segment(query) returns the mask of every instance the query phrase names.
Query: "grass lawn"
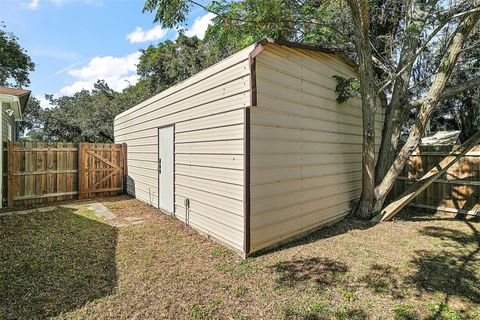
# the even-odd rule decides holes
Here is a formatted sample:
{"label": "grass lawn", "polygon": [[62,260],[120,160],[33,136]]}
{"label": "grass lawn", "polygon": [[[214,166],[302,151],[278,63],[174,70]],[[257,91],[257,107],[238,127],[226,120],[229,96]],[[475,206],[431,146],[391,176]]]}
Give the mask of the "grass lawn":
{"label": "grass lawn", "polygon": [[480,222],[473,218],[459,220],[447,215],[408,214],[395,221],[373,226],[367,222],[349,219],[319,231],[303,239],[257,257],[243,260],[227,249],[140,202],[125,196],[100,200],[128,226],[117,228],[98,218],[86,207],[62,208],[50,212],[0,216],[0,319],[28,319],[52,317],[62,319],[126,319],[332,319],[480,319]]}

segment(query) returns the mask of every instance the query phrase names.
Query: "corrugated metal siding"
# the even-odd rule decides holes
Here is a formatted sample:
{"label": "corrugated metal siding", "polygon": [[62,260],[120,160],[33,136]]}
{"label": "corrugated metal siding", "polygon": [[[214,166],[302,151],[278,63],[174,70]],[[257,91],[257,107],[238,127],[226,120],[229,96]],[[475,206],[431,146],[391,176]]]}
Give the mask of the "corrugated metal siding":
{"label": "corrugated metal siding", "polygon": [[128,181],[128,193],[158,208],[157,139],[157,127],[175,123],[175,214],[181,221],[185,216],[184,199],[190,198],[190,225],[224,242],[239,251],[243,252],[244,222],[243,210],[244,110],[250,103],[250,81],[249,54],[252,48],[248,48],[240,52],[119,115],[115,120],[115,143],[127,143]]}
{"label": "corrugated metal siding", "polygon": [[[336,82],[332,75],[338,75],[348,78],[357,76],[353,69],[334,57],[318,52],[269,44],[256,58],[257,107],[251,107],[251,251],[256,251],[342,217],[347,213],[350,201],[358,197],[361,190],[361,164],[362,124],[361,103],[357,98],[342,104],[337,104],[335,91]],[[382,116],[378,111],[377,120],[377,145],[380,143]]]}

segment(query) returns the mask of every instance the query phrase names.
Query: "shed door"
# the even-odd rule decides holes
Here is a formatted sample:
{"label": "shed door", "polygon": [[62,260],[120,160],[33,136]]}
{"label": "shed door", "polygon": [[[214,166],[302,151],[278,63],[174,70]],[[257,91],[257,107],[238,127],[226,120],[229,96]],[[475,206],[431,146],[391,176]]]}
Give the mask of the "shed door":
{"label": "shed door", "polygon": [[174,213],[174,174],[173,170],[174,152],[174,126],[169,126],[158,129],[158,157],[159,199],[159,208],[169,213]]}

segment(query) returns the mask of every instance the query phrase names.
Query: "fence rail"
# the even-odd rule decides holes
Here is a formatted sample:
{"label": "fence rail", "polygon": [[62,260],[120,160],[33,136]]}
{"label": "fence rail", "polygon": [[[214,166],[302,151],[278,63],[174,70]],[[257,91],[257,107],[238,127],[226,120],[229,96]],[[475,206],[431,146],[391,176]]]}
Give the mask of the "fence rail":
{"label": "fence rail", "polygon": [[[415,199],[411,206],[425,209],[429,209],[464,214],[480,215],[480,146],[476,146],[447,171],[447,173],[438,179]],[[389,196],[390,201],[401,195],[411,184],[421,177],[451,152],[453,146],[421,146],[416,151],[409,159],[402,173],[396,182],[392,191]]]}
{"label": "fence rail", "polygon": [[7,200],[8,207],[21,206],[30,206],[44,203],[90,197],[100,195],[111,195],[123,193],[126,177],[126,146],[121,144],[50,143],[40,142],[7,142],[4,154],[4,174],[7,178],[3,185],[4,196]]}

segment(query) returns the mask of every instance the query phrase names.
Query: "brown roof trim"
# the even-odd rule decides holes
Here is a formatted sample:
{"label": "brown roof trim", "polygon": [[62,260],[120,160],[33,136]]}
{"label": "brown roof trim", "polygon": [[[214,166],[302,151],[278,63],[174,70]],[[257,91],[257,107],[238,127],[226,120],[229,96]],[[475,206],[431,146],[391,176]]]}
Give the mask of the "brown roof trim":
{"label": "brown roof trim", "polygon": [[0,94],[14,95],[15,96],[20,97],[26,95],[30,95],[31,91],[27,90],[20,89],[1,86],[0,87]]}
{"label": "brown roof trim", "polygon": [[20,112],[23,113],[25,109],[32,91],[15,88],[13,88],[2,86],[0,86],[0,94],[10,95],[18,97],[18,98],[20,102]]}
{"label": "brown roof trim", "polygon": [[289,41],[267,38],[261,41],[267,41],[267,43],[271,43],[279,45],[282,45],[294,48],[316,51],[317,51],[329,54],[337,54],[338,52],[332,49],[327,48],[322,46],[317,46],[300,43],[291,42]]}
{"label": "brown roof trim", "polygon": [[348,56],[345,52],[338,50],[331,49],[321,46],[317,46],[280,40],[269,38],[264,39],[257,42],[255,48],[251,53],[251,58],[253,58],[257,55],[269,44],[274,44],[282,46],[286,46],[292,48],[315,51],[337,56],[341,59],[348,65],[353,68],[358,72],[358,67],[357,63]]}

